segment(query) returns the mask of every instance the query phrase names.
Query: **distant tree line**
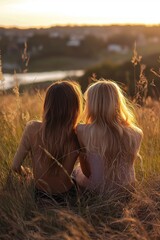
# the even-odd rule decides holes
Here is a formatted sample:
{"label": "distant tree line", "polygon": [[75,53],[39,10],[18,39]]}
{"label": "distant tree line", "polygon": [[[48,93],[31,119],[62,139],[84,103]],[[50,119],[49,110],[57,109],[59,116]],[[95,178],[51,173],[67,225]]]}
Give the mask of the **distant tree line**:
{"label": "distant tree line", "polygon": [[[34,34],[26,39],[26,43],[27,41],[28,51],[30,55],[30,64],[36,60],[36,59],[60,56],[74,57],[81,58],[93,58],[97,57],[102,53],[107,50],[107,47],[111,44],[117,44],[123,47],[125,46],[131,49],[135,43],[144,38],[147,39],[151,38],[156,37],[160,39],[160,32],[158,26],[153,27],[135,26],[106,26],[102,27],[77,27],[55,28],[55,30],[66,33],[62,35],[57,35],[57,37],[51,37],[50,32],[54,30],[53,28],[44,31],[40,30],[34,30]],[[2,57],[5,62],[9,62],[16,63],[21,66],[22,61],[21,56],[24,49],[24,41],[15,35],[13,37],[5,35],[4,32],[1,36],[1,28],[0,30],[0,45],[1,53]],[[72,36],[81,36],[80,40],[79,45],[75,46],[69,45],[67,44]],[[86,35],[82,32],[86,30],[90,30],[90,34]],[[82,36],[77,32],[81,30]],[[22,33],[21,34],[23,39],[23,32],[21,29]]]}
{"label": "distant tree line", "polygon": [[31,53],[34,46],[35,47],[41,47],[41,50],[37,51],[37,53],[33,54],[32,58],[42,57],[57,56],[84,57],[92,57],[96,55],[97,55],[98,51],[100,51],[106,47],[106,43],[101,39],[97,38],[93,36],[87,36],[83,39],[80,41],[79,46],[68,46],[67,44],[69,41],[69,36],[67,36],[63,38],[59,37],[55,38],[51,38],[47,35],[36,35],[34,36],[28,40],[28,49]]}

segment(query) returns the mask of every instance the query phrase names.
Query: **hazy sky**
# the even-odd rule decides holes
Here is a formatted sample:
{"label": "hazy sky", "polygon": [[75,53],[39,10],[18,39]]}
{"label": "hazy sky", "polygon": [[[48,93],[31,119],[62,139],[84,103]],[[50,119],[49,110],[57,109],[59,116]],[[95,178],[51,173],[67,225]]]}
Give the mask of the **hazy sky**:
{"label": "hazy sky", "polygon": [[105,24],[118,23],[120,24],[129,23],[160,24],[160,15],[159,11],[160,7],[160,0],[77,0],[34,0],[0,0],[0,26],[13,26],[26,27],[35,26],[37,27],[44,26],[74,24]]}

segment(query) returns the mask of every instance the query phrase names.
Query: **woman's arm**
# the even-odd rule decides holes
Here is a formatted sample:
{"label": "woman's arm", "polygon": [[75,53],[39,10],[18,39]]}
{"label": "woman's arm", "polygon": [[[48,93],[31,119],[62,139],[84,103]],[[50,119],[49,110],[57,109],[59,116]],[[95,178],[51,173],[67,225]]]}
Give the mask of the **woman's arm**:
{"label": "woman's arm", "polygon": [[84,128],[83,130],[83,125],[78,125],[76,129],[76,131],[80,147],[80,151],[79,158],[81,169],[84,175],[88,178],[90,175],[91,174],[90,169],[89,163],[87,161],[85,146],[83,142],[84,142],[83,139],[84,141],[83,136],[84,136],[83,132]]}
{"label": "woman's arm", "polygon": [[81,152],[80,153],[79,157],[81,169],[84,175],[85,175],[88,179],[91,173],[90,172],[90,167],[87,161],[86,154],[87,153]]}
{"label": "woman's arm", "polygon": [[31,150],[31,147],[28,134],[28,125],[26,126],[24,131],[19,145],[16,153],[13,160],[12,167],[11,167],[13,171],[14,171],[21,175],[25,175],[26,176],[28,171],[22,166],[22,164],[29,151]]}

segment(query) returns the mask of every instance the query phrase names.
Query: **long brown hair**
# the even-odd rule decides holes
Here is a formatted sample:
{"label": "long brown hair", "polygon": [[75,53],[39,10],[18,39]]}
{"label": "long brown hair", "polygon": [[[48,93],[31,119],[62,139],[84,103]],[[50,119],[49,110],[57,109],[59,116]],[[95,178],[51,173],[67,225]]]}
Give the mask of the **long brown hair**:
{"label": "long brown hair", "polygon": [[43,115],[42,128],[42,140],[44,147],[53,157],[62,162],[63,157],[69,154],[73,149],[76,135],[75,137],[74,129],[79,119],[82,109],[82,95],[81,90],[79,84],[74,81],[59,81],[52,84],[47,90],[44,103]]}

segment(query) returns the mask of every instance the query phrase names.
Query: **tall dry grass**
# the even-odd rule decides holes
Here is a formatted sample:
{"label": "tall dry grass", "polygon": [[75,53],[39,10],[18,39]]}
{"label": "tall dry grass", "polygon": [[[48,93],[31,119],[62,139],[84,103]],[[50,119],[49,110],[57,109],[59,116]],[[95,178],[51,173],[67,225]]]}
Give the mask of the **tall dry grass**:
{"label": "tall dry grass", "polygon": [[[32,181],[21,180],[15,175],[9,175],[11,163],[16,150],[23,130],[26,123],[31,119],[41,119],[43,101],[44,93],[32,95],[25,93],[20,96],[17,88],[15,88],[12,95],[6,95],[4,94],[0,96],[0,169],[0,239],[16,239],[85,239],[83,240],[92,239],[160,239],[160,178],[159,174],[160,170],[160,143],[159,139],[160,133],[160,103],[152,100],[148,98],[144,107],[137,107],[136,111],[139,123],[143,130],[144,136],[141,148],[141,152],[142,159],[137,159],[135,165],[138,182],[134,193],[130,201],[124,201],[123,196],[119,195],[111,195],[104,198],[97,196],[87,194],[83,197],[81,197],[79,203],[74,207],[69,205],[65,208],[54,206],[50,209],[39,209],[34,200],[34,187]],[[28,159],[25,164],[30,166],[30,159]]]}
{"label": "tall dry grass", "polygon": [[[68,205],[66,208],[55,205],[50,208],[41,209],[37,206],[34,200],[34,185],[32,180],[20,179],[15,175],[10,173],[10,167],[25,125],[30,119],[41,119],[44,92],[31,95],[27,93],[19,94],[18,87],[14,87],[13,94],[8,95],[1,91],[0,98],[0,240],[47,240],[51,239],[60,240],[87,240],[91,239],[100,240],[110,239],[117,240],[121,239],[126,240],[130,239],[139,240],[160,239],[160,156],[160,102],[154,101],[150,98],[143,100],[143,107],[136,107],[136,113],[139,124],[144,133],[140,154],[142,159],[138,159],[135,163],[137,182],[134,193],[131,198],[127,199],[123,194],[112,194],[105,196],[98,196],[87,193],[81,197],[75,206]],[[144,83],[143,72],[141,72],[141,78],[137,85],[139,89]],[[24,164],[31,165],[29,157]],[[140,60],[137,55],[134,61]]]}

